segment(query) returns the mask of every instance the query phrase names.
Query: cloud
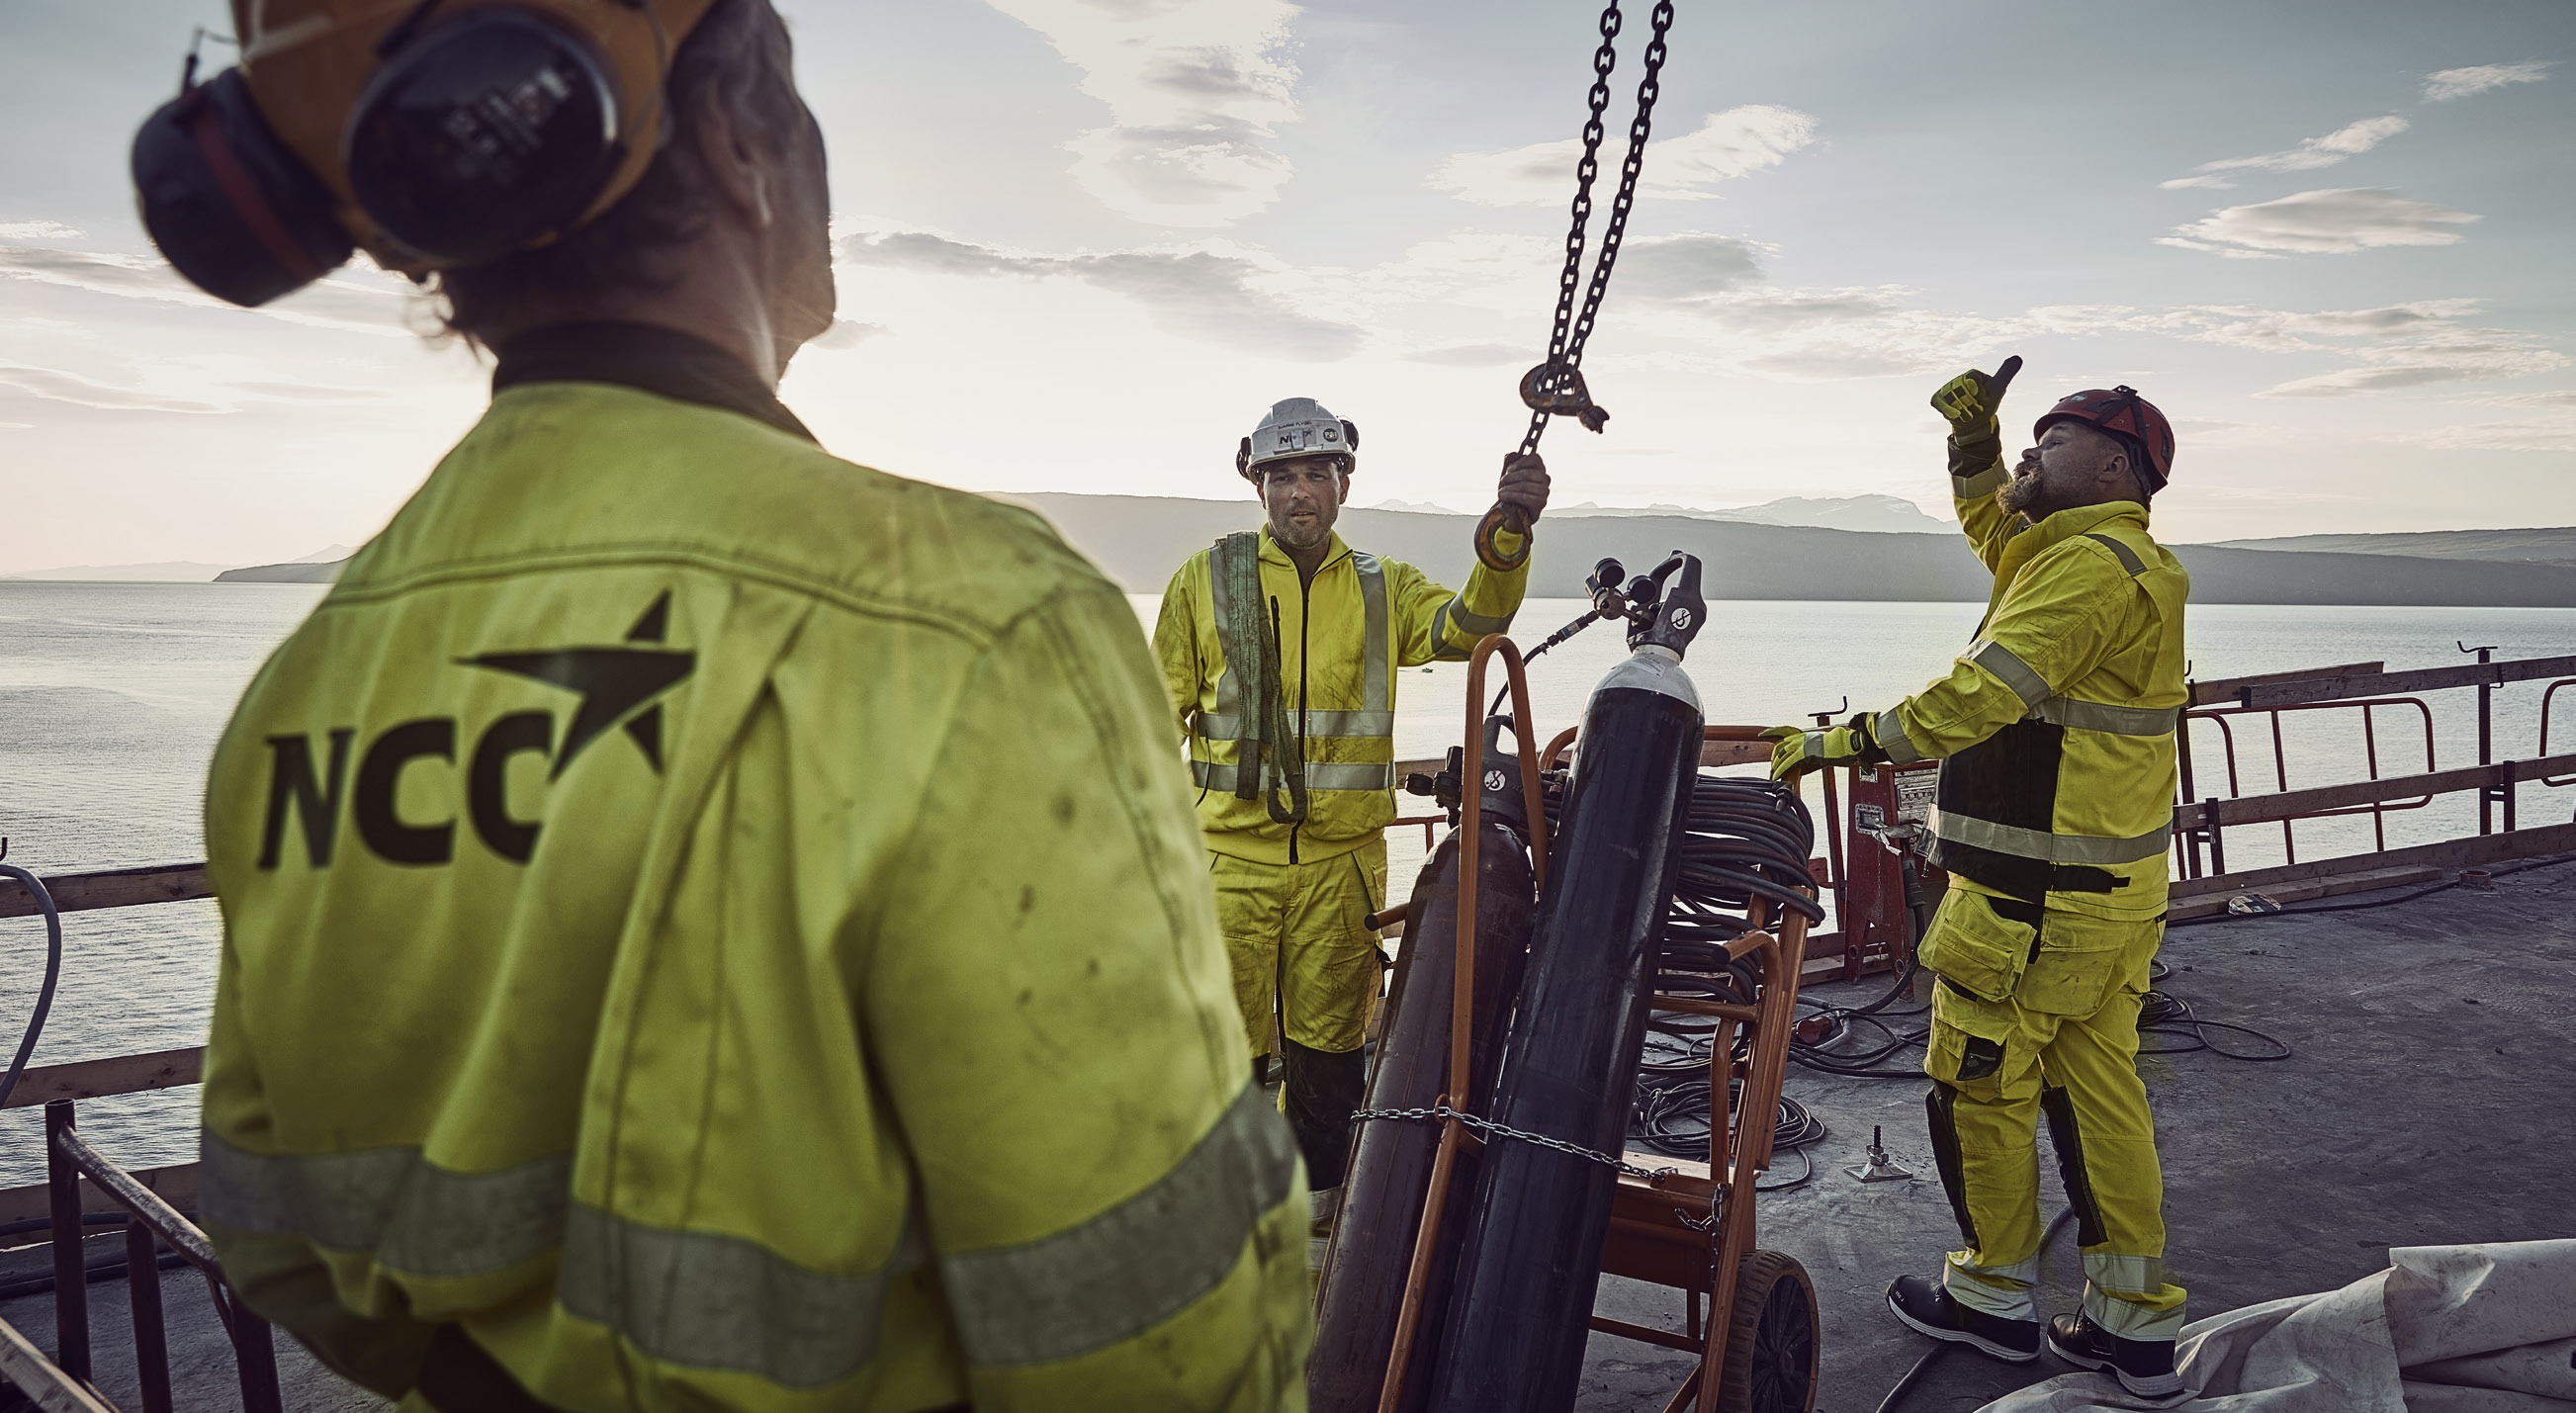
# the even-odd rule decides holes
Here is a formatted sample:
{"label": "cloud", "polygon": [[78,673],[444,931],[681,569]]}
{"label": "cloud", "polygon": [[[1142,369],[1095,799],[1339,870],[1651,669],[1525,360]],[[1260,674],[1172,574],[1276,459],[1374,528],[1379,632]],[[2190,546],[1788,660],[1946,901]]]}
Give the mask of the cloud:
{"label": "cloud", "polygon": [[15,278],[118,297],[207,309],[341,331],[409,338],[415,335],[403,322],[409,287],[399,277],[353,270],[337,273],[254,310],[244,310],[199,291],[159,257],[0,244],[0,278]]}
{"label": "cloud", "polygon": [[1016,254],[954,241],[924,232],[853,235],[839,244],[841,258],[851,263],[940,275],[975,277],[1073,278],[1126,297],[1149,310],[1161,328],[1184,337],[1304,361],[1333,361],[1355,353],[1366,338],[1361,328],[1301,314],[1255,283],[1270,273],[1251,258],[1211,252],[1128,251],[1094,255],[1056,256]]}
{"label": "cloud", "polygon": [[1514,345],[1488,343],[1464,345],[1424,351],[1403,355],[1408,361],[1447,367],[1489,367],[1516,364],[1534,365],[1543,360],[1544,350]]}
{"label": "cloud", "polygon": [[848,319],[837,319],[829,330],[811,341],[812,347],[830,350],[841,350],[854,348],[866,341],[890,332],[885,326]]}
{"label": "cloud", "polygon": [[0,221],[0,240],[28,240],[39,241],[80,239],[84,232],[50,220],[25,220],[21,221]]}
{"label": "cloud", "polygon": [[1765,251],[1751,242],[1715,235],[1685,234],[1668,237],[1641,239],[1625,243],[1613,273],[1613,288],[1620,293],[1659,299],[1684,299],[1738,288],[1758,281],[1762,273],[1758,257]]}
{"label": "cloud", "polygon": [[2354,310],[2282,311],[2240,306],[2184,306],[2122,318],[2116,327],[2277,354],[2325,355],[2346,361],[2348,366],[2280,383],[2253,394],[2265,398],[2337,398],[2400,391],[2434,384],[2522,376],[2567,366],[2571,360],[2529,333],[2465,323],[2484,308],[2481,300],[2447,299]]}
{"label": "cloud", "polygon": [[2344,254],[2375,247],[2448,245],[2464,239],[2454,228],[2482,218],[2406,198],[2384,187],[2311,190],[2267,202],[2221,209],[2198,221],[2180,227],[2157,243],[2238,258],[2282,258],[2281,253]]}
{"label": "cloud", "polygon": [[2161,188],[2229,188],[2235,184],[2219,173],[2238,170],[2301,171],[2327,167],[2368,151],[2386,139],[2408,130],[2410,124],[2402,117],[2390,115],[2356,121],[2321,137],[2306,139],[2292,149],[2250,157],[2227,159],[2205,163],[2193,169],[2196,175],[2161,182]]}
{"label": "cloud", "polygon": [[1270,206],[1293,173],[1292,163],[1273,146],[1277,127],[1298,117],[1293,91],[1298,71],[1283,55],[1296,7],[1285,0],[987,0],[993,7],[1039,32],[1067,61],[1083,71],[1079,90],[1107,105],[1112,121],[1065,144],[1077,157],[1071,171],[1077,183],[1112,210],[1145,222],[1190,228],[1224,227]]}
{"label": "cloud", "polygon": [[2282,383],[2255,395],[2268,398],[2331,398],[2477,378],[2487,375],[2472,365],[2415,364],[2351,368]]}
{"label": "cloud", "polygon": [[2423,92],[2424,100],[2434,102],[2449,101],[2513,84],[2543,81],[2548,76],[2546,71],[2555,66],[2554,61],[2525,61],[2507,64],[2473,66],[2443,70],[2427,76]]}
{"label": "cloud", "polygon": [[[1708,115],[1696,131],[1648,143],[1639,190],[1645,196],[1685,200],[1714,199],[1706,186],[1774,166],[1813,140],[1815,123],[1808,115],[1775,105],[1747,105]],[[1489,206],[1560,205],[1570,203],[1581,152],[1580,142],[1568,139],[1502,151],[1459,153],[1443,160],[1427,177],[1427,185],[1475,203]],[[1625,145],[1614,132],[1604,143],[1596,192],[1615,184]]]}
{"label": "cloud", "polygon": [[218,414],[234,410],[206,402],[175,398],[104,384],[67,372],[16,364],[0,364],[0,385],[8,385],[41,398],[99,409],[196,414]]}

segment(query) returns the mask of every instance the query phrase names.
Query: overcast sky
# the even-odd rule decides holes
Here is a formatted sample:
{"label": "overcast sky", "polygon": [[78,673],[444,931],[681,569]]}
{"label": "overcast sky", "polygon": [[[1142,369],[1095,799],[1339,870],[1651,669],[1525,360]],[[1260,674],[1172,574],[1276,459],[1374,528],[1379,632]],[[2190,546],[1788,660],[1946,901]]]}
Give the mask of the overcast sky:
{"label": "overcast sky", "polygon": [[[2576,4],[2531,3],[1680,3],[1640,204],[1585,369],[1612,422],[1598,437],[1560,419],[1545,442],[1562,500],[1727,506],[1791,495],[1897,494],[1949,515],[1930,390],[1958,368],[2023,355],[2009,434],[2069,390],[2129,382],[2176,419],[2181,450],[2155,526],[2169,540],[2576,523]],[[841,325],[793,366],[783,396],[839,455],[968,489],[1234,496],[1231,449],[1273,399],[1313,395],[1364,429],[1354,504],[1395,498],[1479,509],[1524,422],[1513,388],[1546,339],[1597,14],[1589,5],[1399,0],[781,0],[796,30],[800,81],[831,141]],[[192,26],[224,23],[218,0],[8,0],[0,32],[0,573],[74,563],[275,561],[372,535],[481,409],[488,372],[461,348],[424,342],[425,310],[365,262],[255,313],[195,296],[157,259],[133,215],[124,158],[135,123],[171,93]],[[1614,81],[1613,138],[1624,129],[1646,27],[1640,0]]]}

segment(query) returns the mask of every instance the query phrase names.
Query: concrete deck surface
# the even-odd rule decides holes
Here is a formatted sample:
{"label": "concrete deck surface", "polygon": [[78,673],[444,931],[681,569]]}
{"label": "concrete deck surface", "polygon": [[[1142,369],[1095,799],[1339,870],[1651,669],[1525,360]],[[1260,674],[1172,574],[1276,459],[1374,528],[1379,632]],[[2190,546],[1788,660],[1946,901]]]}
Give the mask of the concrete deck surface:
{"label": "concrete deck surface", "polygon": [[[2160,985],[2208,1019],[2253,1026],[2292,1045],[2293,1059],[2253,1064],[2202,1052],[2141,1060],[2157,1115],[2167,1194],[2170,1265],[2198,1315],[2340,1286],[2384,1267],[2390,1246],[2576,1236],[2576,1157],[2568,1137],[2576,1105],[2576,861],[2498,878],[2491,893],[2458,889],[2373,910],[2239,919],[2173,930],[2162,952],[2173,971]],[[1809,1183],[1759,1200],[1760,1243],[1795,1256],[1812,1274],[1822,1313],[1822,1413],[1868,1413],[1930,1343],[1894,1324],[1881,1295],[1896,1274],[1931,1271],[1959,1235],[1934,1174],[1924,1134],[1921,1080],[1849,1079],[1793,1068],[1786,1091],[1828,1122]],[[231,1359],[196,1276],[174,1271],[163,1277],[180,1408],[239,1407]],[[1688,1356],[1595,1333],[1576,1408],[1589,1413],[1659,1410],[1691,1371]],[[1906,1400],[1906,1413],[1957,1413],[2067,1369],[2050,1359],[2016,1368],[1953,1349]],[[138,1408],[123,1280],[90,1286],[99,1387],[121,1407]],[[289,1409],[336,1413],[389,1406],[333,1377],[281,1336],[278,1353]],[[1678,1331],[1679,1294],[1612,1277],[1596,1305],[1602,1314]],[[1861,1185],[1839,1171],[1859,1159],[1873,1123],[1917,1181]],[[2070,1231],[2043,1258],[2048,1307],[2072,1309],[2082,1282]],[[0,1303],[0,1316],[51,1350],[52,1297],[40,1293]],[[1810,991],[1841,1005],[1879,995],[1886,977]],[[44,1265],[38,1250],[0,1256],[0,1278]],[[2063,1209],[2052,1162],[2041,1163],[2046,1211]],[[1784,1154],[1777,1177],[1794,1175],[1798,1160]]]}

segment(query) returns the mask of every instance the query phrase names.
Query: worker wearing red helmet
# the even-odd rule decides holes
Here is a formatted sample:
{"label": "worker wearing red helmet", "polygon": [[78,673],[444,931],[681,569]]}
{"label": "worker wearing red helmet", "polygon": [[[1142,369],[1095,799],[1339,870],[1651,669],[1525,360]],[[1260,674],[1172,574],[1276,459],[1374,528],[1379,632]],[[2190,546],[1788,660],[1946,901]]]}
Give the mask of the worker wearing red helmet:
{"label": "worker wearing red helmet", "polygon": [[[1950,422],[1949,462],[1960,523],[1995,584],[1973,643],[1945,677],[1892,708],[1829,731],[1775,728],[1774,775],[1788,779],[1820,767],[1941,760],[1928,857],[1952,878],[1918,954],[1937,975],[1925,1066],[1933,1150],[1966,1244],[1947,1256],[1940,1279],[1902,1276],[1888,1289],[1890,1308],[1911,1329],[2016,1363],[2037,1359],[2043,1341],[2069,1361],[2113,1373],[2132,1394],[2165,1398],[2183,1389],[2171,1360],[2186,1293],[2164,1277],[2160,1178],[2151,1112],[2135,1067],[2137,1020],[2167,906],[2166,858],[2176,780],[2175,732],[2186,700],[2183,651],[2188,574],[2148,533],[2148,505],[2170,476],[2175,440],[2165,416],[2128,386],[2073,393],[2036,421],[2034,446],[2007,472],[1995,412],[2020,360],[2008,359],[1994,375],[1970,370],[1944,385],[1932,401]],[[2044,1113],[2077,1225],[2087,1284],[2080,1311],[2041,1325],[2033,1297],[2041,1242],[2035,1129]]]}

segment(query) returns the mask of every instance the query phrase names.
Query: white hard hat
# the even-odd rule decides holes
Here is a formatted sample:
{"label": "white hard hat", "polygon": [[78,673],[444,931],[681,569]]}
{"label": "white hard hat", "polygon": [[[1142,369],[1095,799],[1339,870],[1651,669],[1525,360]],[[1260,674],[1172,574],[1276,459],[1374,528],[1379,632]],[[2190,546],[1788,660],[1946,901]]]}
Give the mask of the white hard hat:
{"label": "white hard hat", "polygon": [[1355,423],[1336,418],[1318,402],[1309,398],[1291,398],[1275,403],[1251,436],[1244,438],[1238,448],[1237,469],[1246,478],[1258,481],[1258,469],[1267,462],[1308,455],[1328,454],[1341,456],[1345,473],[1354,466],[1358,434]]}

